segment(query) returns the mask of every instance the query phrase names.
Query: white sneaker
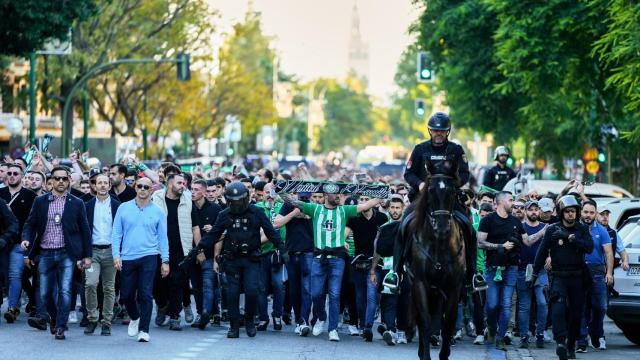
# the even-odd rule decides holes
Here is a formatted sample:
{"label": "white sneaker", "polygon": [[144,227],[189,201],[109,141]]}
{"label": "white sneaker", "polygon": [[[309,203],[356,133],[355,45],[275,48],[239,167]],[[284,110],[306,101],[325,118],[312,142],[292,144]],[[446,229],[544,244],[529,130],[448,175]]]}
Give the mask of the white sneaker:
{"label": "white sneaker", "polygon": [[483,345],[485,340],[484,337],[484,335],[477,335],[473,343],[475,345]]}
{"label": "white sneaker", "polygon": [[300,334],[298,334],[302,337],[307,337],[311,331],[310,327],[307,325],[301,325],[300,328]]}
{"label": "white sneaker", "polygon": [[454,340],[459,341],[457,340],[462,340],[463,336],[462,331],[461,329],[457,331],[454,336]]}
{"label": "white sneaker", "polygon": [[143,331],[140,331],[138,335],[138,342],[148,342],[150,341],[150,337],[149,334]]}
{"label": "white sneaker", "polygon": [[348,327],[349,335],[352,336],[359,336],[360,333],[357,327],[353,325],[349,325]]}
{"label": "white sneaker", "polygon": [[601,350],[606,350],[606,341],[604,337],[603,337],[599,338],[600,347],[599,345],[598,349]]}
{"label": "white sneaker", "polygon": [[135,337],[133,336],[139,335],[139,326],[140,318],[136,320],[130,320],[130,322],[128,326],[128,335],[131,337]]}
{"label": "white sneaker", "polygon": [[545,330],[543,333],[544,337],[544,341],[546,342],[550,342],[552,341],[552,337],[549,331],[550,330]]}
{"label": "white sneaker", "polygon": [[[340,339],[337,330],[333,329],[335,330],[330,331],[329,334],[329,339],[330,341],[334,341],[336,342],[340,341]],[[315,327],[314,328],[315,330]]]}
{"label": "white sneaker", "polygon": [[407,341],[406,336],[404,331],[398,331],[396,335],[396,344],[407,344]]}
{"label": "white sneaker", "polygon": [[319,336],[324,331],[324,327],[325,321],[321,321],[319,319],[313,327],[313,331],[312,332],[314,336]]}
{"label": "white sneaker", "polygon": [[301,325],[299,324],[297,324],[295,328],[294,332],[296,335],[300,335],[301,333]]}
{"label": "white sneaker", "polygon": [[68,319],[68,323],[73,324],[74,324],[78,323],[78,319],[76,311],[70,311]]}

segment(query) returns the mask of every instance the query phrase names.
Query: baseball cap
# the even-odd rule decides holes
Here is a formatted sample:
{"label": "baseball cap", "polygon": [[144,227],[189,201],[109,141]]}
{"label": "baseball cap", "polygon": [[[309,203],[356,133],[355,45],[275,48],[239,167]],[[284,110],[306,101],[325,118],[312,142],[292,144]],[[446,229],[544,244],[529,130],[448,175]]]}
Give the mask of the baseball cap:
{"label": "baseball cap", "polygon": [[102,174],[102,173],[101,169],[97,168],[91,168],[89,171],[89,179],[93,178],[95,176]]}
{"label": "baseball cap", "polygon": [[539,201],[534,200],[530,200],[525,203],[525,209],[529,209],[532,206],[540,206],[538,202]]}
{"label": "baseball cap", "polygon": [[538,201],[538,204],[540,208],[540,210],[544,212],[553,211],[554,205],[554,203],[552,199],[548,198],[543,198]]}
{"label": "baseball cap", "polygon": [[601,214],[605,212],[607,212],[611,213],[611,210],[606,205],[599,207],[598,213]]}
{"label": "baseball cap", "polygon": [[482,211],[489,212],[493,212],[494,210],[492,205],[488,203],[482,203],[479,210]]}

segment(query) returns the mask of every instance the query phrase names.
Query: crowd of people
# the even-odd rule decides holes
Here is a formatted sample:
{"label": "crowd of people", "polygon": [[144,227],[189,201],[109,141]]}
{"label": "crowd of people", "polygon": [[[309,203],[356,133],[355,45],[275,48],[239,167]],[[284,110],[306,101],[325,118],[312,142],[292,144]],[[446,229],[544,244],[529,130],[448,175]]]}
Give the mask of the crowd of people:
{"label": "crowd of people", "polygon": [[[202,330],[229,322],[228,338],[238,338],[241,326],[251,338],[259,331],[283,331],[283,325],[294,325],[295,333],[302,337],[327,333],[330,341],[340,341],[339,331],[372,342],[375,330],[388,345],[405,344],[415,335],[408,317],[409,293],[404,280],[393,291],[382,285],[389,275],[400,272],[393,258],[377,256],[375,244],[380,226],[400,220],[424,187],[426,173],[445,171],[432,161],[458,161],[454,158],[421,156],[420,152],[433,153],[444,142],[447,147],[448,123],[440,118],[430,130],[433,139],[417,146],[408,164],[404,180],[341,172],[311,171],[303,164],[290,171],[264,168],[248,171],[237,165],[230,172],[194,170],[185,172],[173,163],[164,163],[157,170],[131,159],[102,168],[87,168],[78,154],[71,155],[69,168],[36,155],[31,162],[7,158],[0,165],[0,239],[2,282],[8,304],[3,316],[7,323],[15,323],[24,311],[29,326],[44,331],[49,330],[55,339],[64,340],[70,324],[80,323],[86,335],[110,335],[113,324],[128,324],[128,335],[148,343],[153,310],[155,305],[154,326],[180,332],[185,325]],[[622,267],[628,268],[628,259],[616,232],[608,226],[608,210],[585,196],[581,183],[572,180],[561,194],[513,194],[500,191],[513,172],[505,166],[506,147],[496,152],[497,166],[490,172],[494,188],[477,192],[463,187],[457,200],[478,235],[473,274],[484,275],[485,287],[467,284],[460,305],[455,341],[471,336],[474,344],[494,343],[502,351],[509,345],[543,348],[551,338],[547,330],[552,327],[559,358],[571,358],[591,347],[606,350],[603,326],[610,286],[613,282],[614,252],[620,253]],[[311,179],[389,184],[391,195],[385,199],[330,193],[277,193],[276,180]],[[454,150],[465,164],[454,169],[469,172],[464,154]],[[430,340],[435,346],[440,341],[436,330]]]}

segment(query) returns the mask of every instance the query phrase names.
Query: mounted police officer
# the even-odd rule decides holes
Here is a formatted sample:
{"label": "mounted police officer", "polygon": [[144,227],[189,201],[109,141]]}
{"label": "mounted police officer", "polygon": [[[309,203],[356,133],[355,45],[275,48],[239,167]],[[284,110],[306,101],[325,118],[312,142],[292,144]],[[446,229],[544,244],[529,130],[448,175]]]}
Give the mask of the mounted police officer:
{"label": "mounted police officer", "polygon": [[203,261],[205,257],[203,251],[211,251],[213,246],[215,258],[214,268],[217,272],[219,265],[223,267],[227,278],[227,301],[230,319],[230,328],[227,334],[227,338],[238,338],[240,321],[239,300],[241,289],[245,290],[245,326],[248,337],[253,337],[257,334],[254,321],[257,308],[258,285],[260,266],[260,251],[261,241],[260,230],[262,229],[268,240],[275,245],[284,262],[288,262],[288,255],[284,249],[284,244],[279,235],[262,209],[250,204],[250,195],[248,189],[241,182],[234,182],[227,186],[224,194],[228,207],[220,213],[213,228],[198,244],[198,260]]}
{"label": "mounted police officer", "polygon": [[498,146],[494,152],[494,160],[496,161],[496,165],[489,169],[485,174],[482,184],[496,190],[501,191],[507,183],[510,180],[516,176],[514,170],[510,168],[506,164],[510,154],[508,149],[504,146]]}
{"label": "mounted police officer", "polygon": [[556,352],[560,360],[575,359],[575,345],[580,332],[581,319],[584,313],[584,306],[586,290],[591,282],[591,276],[585,262],[585,256],[593,251],[594,243],[588,226],[577,221],[577,217],[580,211],[580,206],[575,197],[571,195],[565,195],[558,202],[558,209],[561,217],[561,221],[550,226],[546,231],[535,258],[532,277],[527,280],[527,285],[532,288],[535,284],[537,276],[542,269],[548,256],[551,256],[551,267],[553,271],[553,278],[550,289],[550,300],[554,338],[557,343]]}
{"label": "mounted police officer", "polygon": [[[456,179],[459,188],[468,182],[470,175],[469,168],[463,148],[458,144],[448,141],[448,137],[451,129],[451,121],[447,113],[437,112],[430,117],[428,124],[430,139],[415,146],[405,168],[404,179],[413,187],[411,191],[414,199],[423,189],[426,185],[428,175],[446,175]],[[475,270],[477,247],[475,235],[466,210],[462,204],[456,204],[454,215],[465,229],[465,244],[467,268],[466,285],[479,289],[487,286],[481,276],[475,277]],[[402,270],[405,247],[403,236],[397,236],[394,248],[394,270],[389,272],[383,283],[391,289],[396,289],[398,284],[397,273]],[[413,212],[413,203],[405,212],[405,219]],[[408,223],[406,219],[402,221]]]}

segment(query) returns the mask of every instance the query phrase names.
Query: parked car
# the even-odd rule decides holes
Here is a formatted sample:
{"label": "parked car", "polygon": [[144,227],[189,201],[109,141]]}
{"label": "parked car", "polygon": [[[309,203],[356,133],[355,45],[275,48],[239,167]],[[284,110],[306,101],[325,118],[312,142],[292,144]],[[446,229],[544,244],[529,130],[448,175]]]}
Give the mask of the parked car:
{"label": "parked car", "polygon": [[[526,194],[533,190],[537,190],[538,194],[543,195],[548,193],[557,194],[561,192],[566,185],[568,181],[564,180],[537,180],[530,176],[519,176],[510,180],[505,186],[503,190],[508,191],[517,196],[521,194]],[[626,190],[616,185],[603,183],[595,183],[585,186],[585,194],[591,198],[609,197],[622,198],[631,198],[634,196]]]}
{"label": "parked car", "polygon": [[605,204],[600,201],[597,201],[599,211],[605,208],[610,211],[609,222],[609,226],[615,229],[620,229],[622,225],[626,222],[626,220],[633,216],[640,215],[640,198],[626,198],[622,199],[616,199]]}
{"label": "parked car", "polygon": [[636,345],[640,345],[640,215],[636,215],[628,218],[624,224],[620,229],[619,234],[622,239],[625,249],[629,256],[629,261],[630,267],[628,271],[623,270],[620,266],[614,270],[615,289],[620,293],[619,297],[611,298],[607,310],[607,314],[622,331],[626,338]]}

